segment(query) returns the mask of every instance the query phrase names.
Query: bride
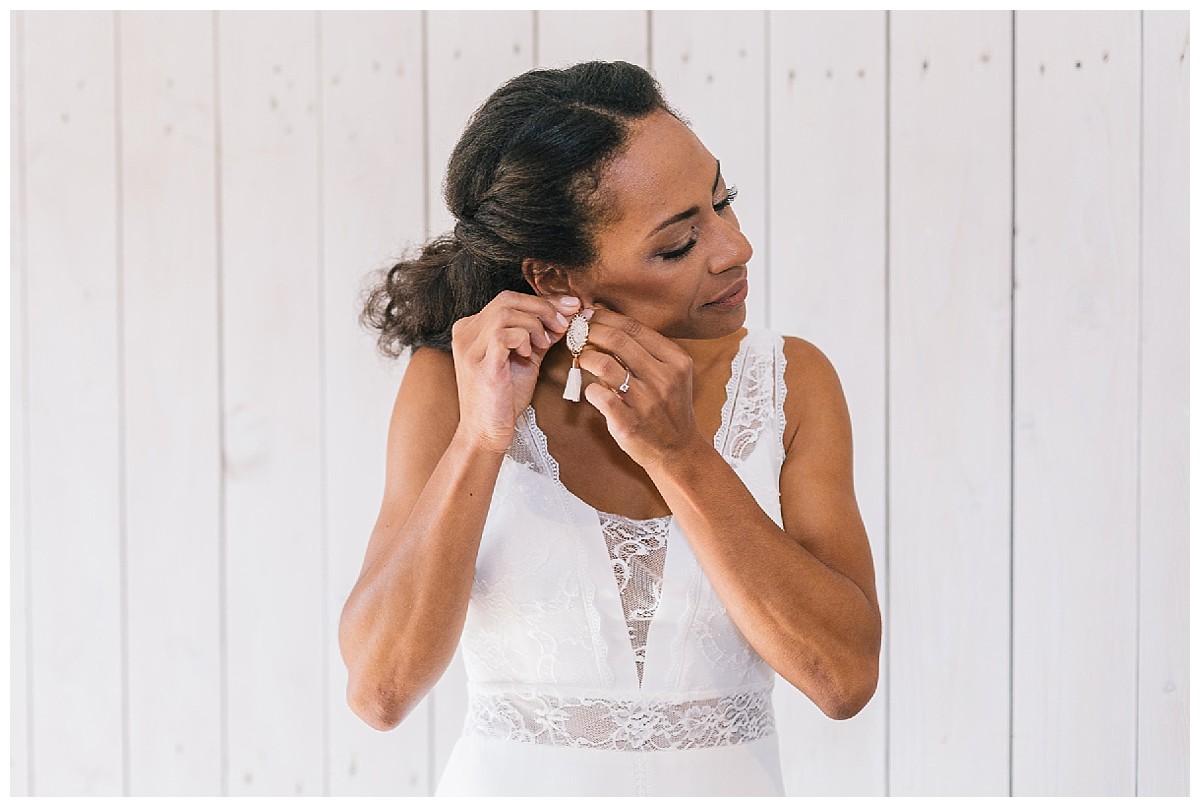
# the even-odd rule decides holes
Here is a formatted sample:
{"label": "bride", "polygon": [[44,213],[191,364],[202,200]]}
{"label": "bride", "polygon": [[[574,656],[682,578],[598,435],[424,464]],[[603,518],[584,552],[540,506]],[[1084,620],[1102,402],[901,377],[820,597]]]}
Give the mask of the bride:
{"label": "bride", "polygon": [[389,426],[385,497],[356,584],[343,609],[338,639],[349,674],[348,706],[368,724],[383,731],[396,727],[439,680],[461,640],[468,681],[468,716],[437,788],[437,795],[783,795],[772,692],[776,672],[835,720],[853,717],[871,699],[877,685],[881,627],[870,548],[854,495],[850,420],[838,377],[822,351],[803,339],[745,325],[751,246],[741,231],[722,166],[664,100],[653,76],[631,63],[588,62],[562,70],[532,70],[505,83],[475,112],[451,156],[444,192],[457,226],[382,274],[366,298],[362,321],[378,330],[380,351],[392,358],[412,349]]}

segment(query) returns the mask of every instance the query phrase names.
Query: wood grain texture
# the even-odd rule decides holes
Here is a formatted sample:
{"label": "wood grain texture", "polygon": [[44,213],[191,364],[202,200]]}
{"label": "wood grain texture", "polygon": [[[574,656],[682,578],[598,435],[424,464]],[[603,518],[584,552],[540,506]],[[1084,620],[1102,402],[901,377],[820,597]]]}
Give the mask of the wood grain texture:
{"label": "wood grain texture", "polygon": [[37,91],[25,94],[26,283],[28,330],[28,419],[30,556],[30,614],[33,735],[31,789],[37,795],[122,795],[126,788],[123,598],[124,584],[121,327],[121,290],[118,239],[114,14],[109,12],[26,12],[24,18],[24,79]]}
{"label": "wood grain texture", "polygon": [[1177,796],[1189,793],[1189,533],[1189,340],[1189,136],[1190,48],[1188,12],[1143,11],[1143,121],[1141,343],[1139,438],[1139,652],[1137,796]]}
{"label": "wood grain texture", "polygon": [[828,356],[842,383],[852,420],[856,497],[871,544],[884,631],[879,684],[870,704],[850,721],[831,721],[804,694],[779,677],[774,695],[788,795],[882,795],[886,793],[887,716],[889,692],[886,644],[889,629],[886,516],[886,229],[886,14],[878,12],[797,13],[772,11],[769,20],[769,195],[767,199],[770,265],[766,316],[774,330],[809,340]]}
{"label": "wood grain texture", "polygon": [[228,658],[228,790],[230,794],[310,795],[324,792],[327,769],[325,658],[324,560],[321,409],[322,268],[319,263],[318,171],[314,13],[223,12],[219,15],[218,50],[221,155],[221,229],[222,381]]}
{"label": "wood grain texture", "polygon": [[1012,13],[893,12],[890,26],[889,229],[889,471],[890,681],[889,794],[894,795],[1007,795],[1009,790],[1010,476],[1012,280],[1011,253]]}
{"label": "wood grain texture", "polygon": [[590,60],[625,61],[647,67],[649,58],[649,11],[537,11],[535,16],[537,31],[536,48],[537,66],[564,67],[577,62]]}
{"label": "wood grain texture", "polygon": [[1017,13],[1015,38],[1016,106],[1013,525],[1013,795],[1134,795],[1135,789],[1137,614],[1137,474],[1139,131],[1138,100],[1141,57],[1138,13]]}
{"label": "wood grain texture", "polygon": [[30,542],[28,412],[27,275],[25,237],[25,183],[24,112],[26,84],[24,77],[24,12],[13,12],[10,17],[10,295],[10,472],[9,625],[10,685],[9,738],[9,795],[14,796],[31,796],[30,711],[28,664],[30,660],[28,643],[30,639],[29,622],[31,614],[27,600],[30,591],[28,569]]}
{"label": "wood grain texture", "polygon": [[220,400],[220,313],[217,266],[215,86],[213,41],[214,15],[210,12],[130,12],[118,14],[120,97],[122,304],[124,399],[125,509],[128,581],[128,613],[130,794],[221,794],[223,737]]}

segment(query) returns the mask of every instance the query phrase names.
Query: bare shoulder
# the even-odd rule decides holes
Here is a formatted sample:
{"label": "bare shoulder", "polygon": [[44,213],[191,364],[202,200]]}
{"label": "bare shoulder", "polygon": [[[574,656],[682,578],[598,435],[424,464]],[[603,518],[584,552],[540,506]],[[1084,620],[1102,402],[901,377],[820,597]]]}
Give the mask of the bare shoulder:
{"label": "bare shoulder", "polygon": [[784,445],[790,451],[796,436],[802,429],[825,428],[848,417],[844,393],[838,374],[828,356],[813,343],[800,337],[783,335],[783,348],[786,364],[784,378],[787,394],[784,405],[786,423]]}

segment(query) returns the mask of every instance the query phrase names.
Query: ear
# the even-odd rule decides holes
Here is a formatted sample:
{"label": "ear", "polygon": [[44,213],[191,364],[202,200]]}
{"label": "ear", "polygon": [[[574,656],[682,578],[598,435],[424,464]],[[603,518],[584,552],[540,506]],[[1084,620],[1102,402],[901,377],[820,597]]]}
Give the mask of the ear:
{"label": "ear", "polygon": [[576,296],[584,299],[572,282],[572,274],[561,267],[539,259],[525,258],[522,262],[521,271],[526,281],[540,297],[550,298],[568,295]]}

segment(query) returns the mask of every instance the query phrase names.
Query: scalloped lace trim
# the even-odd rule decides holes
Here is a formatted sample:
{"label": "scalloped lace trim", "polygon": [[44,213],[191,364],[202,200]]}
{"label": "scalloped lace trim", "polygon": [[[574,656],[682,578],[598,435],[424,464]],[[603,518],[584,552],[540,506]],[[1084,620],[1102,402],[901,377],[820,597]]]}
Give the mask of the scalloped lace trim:
{"label": "scalloped lace trim", "polygon": [[546,695],[530,692],[489,693],[470,691],[464,734],[543,744],[581,748],[635,751],[677,750],[738,744],[776,733],[770,686],[703,699],[633,698],[608,698]]}

